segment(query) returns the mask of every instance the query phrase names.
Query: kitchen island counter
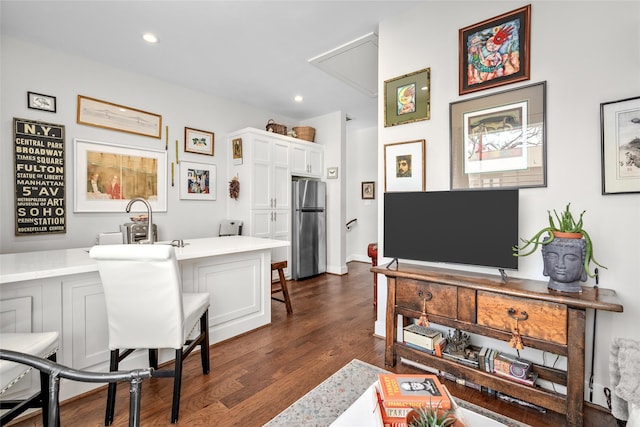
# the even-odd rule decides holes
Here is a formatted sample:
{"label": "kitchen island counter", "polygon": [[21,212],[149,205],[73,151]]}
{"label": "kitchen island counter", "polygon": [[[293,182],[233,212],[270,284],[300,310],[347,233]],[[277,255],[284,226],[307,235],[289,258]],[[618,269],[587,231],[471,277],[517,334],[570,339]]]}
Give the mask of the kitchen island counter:
{"label": "kitchen island counter", "polygon": [[[20,253],[0,254],[0,284],[92,272],[97,272],[97,264],[88,256],[89,248],[76,248]],[[182,260],[268,249],[285,246],[289,246],[289,242],[285,241],[244,236],[226,236],[192,239],[186,239],[184,247],[176,247],[176,259]],[[159,242],[155,244],[170,244],[170,242]]]}
{"label": "kitchen island counter", "polygon": [[[60,335],[58,359],[62,364],[78,369],[97,371],[109,371],[108,328],[104,292],[95,261],[89,257],[89,248],[79,248],[0,255],[0,315],[4,332],[28,332],[57,331]],[[210,343],[214,344],[271,323],[271,250],[289,246],[289,241],[242,236],[185,239],[183,247],[174,247],[181,271],[183,292],[207,292],[210,296],[209,321]],[[66,381],[60,391],[62,400],[75,396],[102,385]],[[147,366],[146,352],[137,352],[128,359],[133,367]],[[174,351],[160,351],[160,362],[172,360]],[[38,382],[36,377],[32,386],[37,387]],[[171,242],[159,242],[155,244],[171,244]]]}

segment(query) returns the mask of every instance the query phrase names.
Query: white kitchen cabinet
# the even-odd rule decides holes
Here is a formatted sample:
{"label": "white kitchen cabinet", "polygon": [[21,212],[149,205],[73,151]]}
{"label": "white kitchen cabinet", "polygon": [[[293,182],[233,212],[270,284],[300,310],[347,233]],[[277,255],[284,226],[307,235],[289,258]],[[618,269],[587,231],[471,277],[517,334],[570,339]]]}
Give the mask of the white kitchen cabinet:
{"label": "white kitchen cabinet", "polygon": [[[234,164],[232,157],[232,150],[229,150],[229,163],[230,177],[237,176],[240,182],[240,194],[238,199],[228,204],[228,219],[243,220],[243,235],[291,241],[291,177],[290,160],[293,138],[255,129],[247,128],[229,135],[228,139],[230,146],[233,140],[240,138],[242,142],[243,159],[241,164]],[[285,271],[285,276],[290,277],[289,269],[291,262],[291,247],[272,249],[272,261],[288,261],[288,267]]]}
{"label": "white kitchen cabinet", "polygon": [[321,178],[323,175],[323,169],[324,151],[322,146],[320,145],[309,142],[300,141],[300,142],[291,142],[291,157],[292,161],[291,166],[291,174],[297,176]]}

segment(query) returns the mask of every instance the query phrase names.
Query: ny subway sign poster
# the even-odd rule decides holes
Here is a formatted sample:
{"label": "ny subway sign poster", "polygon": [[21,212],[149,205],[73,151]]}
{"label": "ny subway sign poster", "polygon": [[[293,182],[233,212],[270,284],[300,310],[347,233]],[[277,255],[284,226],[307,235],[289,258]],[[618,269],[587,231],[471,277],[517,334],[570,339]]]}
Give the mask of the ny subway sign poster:
{"label": "ny subway sign poster", "polygon": [[15,190],[16,225],[15,230],[15,235],[24,235],[50,233],[66,233],[65,172],[65,161],[64,126],[24,119],[14,118]]}

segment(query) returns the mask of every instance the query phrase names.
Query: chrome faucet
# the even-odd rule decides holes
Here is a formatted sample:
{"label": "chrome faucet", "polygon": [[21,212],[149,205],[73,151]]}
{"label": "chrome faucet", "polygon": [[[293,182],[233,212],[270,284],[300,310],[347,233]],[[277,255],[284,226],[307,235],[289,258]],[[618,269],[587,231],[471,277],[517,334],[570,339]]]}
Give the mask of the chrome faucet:
{"label": "chrome faucet", "polygon": [[150,204],[145,198],[137,197],[130,200],[126,207],[126,212],[129,213],[134,202],[139,201],[145,204],[147,211],[148,218],[147,231],[147,239],[138,241],[138,243],[145,244],[153,244],[155,241],[155,237],[153,231],[152,213],[152,209]]}

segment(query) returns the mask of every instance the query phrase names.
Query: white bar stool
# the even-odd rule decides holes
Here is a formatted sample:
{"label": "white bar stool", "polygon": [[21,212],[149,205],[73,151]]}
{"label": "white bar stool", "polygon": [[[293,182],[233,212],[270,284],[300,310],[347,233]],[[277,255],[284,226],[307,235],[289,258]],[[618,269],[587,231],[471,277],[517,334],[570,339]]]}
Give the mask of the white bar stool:
{"label": "white bar stool", "polygon": [[[48,426],[48,397],[49,375],[45,373],[40,372],[40,390],[28,397],[24,397],[15,393],[11,393],[10,388],[22,380],[32,368],[18,363],[0,360],[0,408],[7,411],[0,416],[0,425],[5,425],[29,409],[38,408],[42,410],[43,425]],[[41,333],[0,333],[0,348],[4,350],[10,350],[55,361],[58,348],[58,332],[43,332]]]}

